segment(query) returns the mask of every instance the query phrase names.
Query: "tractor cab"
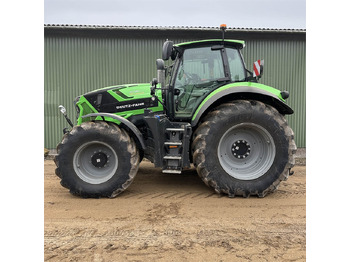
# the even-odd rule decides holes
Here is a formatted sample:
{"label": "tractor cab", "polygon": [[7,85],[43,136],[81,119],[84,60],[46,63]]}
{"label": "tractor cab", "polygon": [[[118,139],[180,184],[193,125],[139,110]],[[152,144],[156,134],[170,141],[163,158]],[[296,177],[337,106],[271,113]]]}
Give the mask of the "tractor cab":
{"label": "tractor cab", "polygon": [[215,39],[211,40],[206,40],[182,43],[174,45],[171,41],[166,41],[163,46],[163,52],[162,57],[164,61],[170,59],[175,62],[165,70],[164,64],[160,63],[159,58],[157,63],[158,71],[167,71],[167,85],[165,82],[166,77],[157,77],[164,80],[159,81],[164,90],[163,97],[165,101],[168,116],[172,119],[182,121],[187,121],[192,117],[199,105],[205,98],[210,93],[214,90],[230,83],[247,81],[249,77],[240,50],[244,47],[244,41],[236,40],[230,40]]}

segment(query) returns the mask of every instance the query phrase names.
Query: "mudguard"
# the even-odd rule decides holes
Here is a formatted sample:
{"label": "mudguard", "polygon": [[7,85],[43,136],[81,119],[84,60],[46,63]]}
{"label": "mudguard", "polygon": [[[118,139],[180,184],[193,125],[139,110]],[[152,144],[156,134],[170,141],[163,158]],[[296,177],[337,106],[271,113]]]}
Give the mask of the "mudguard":
{"label": "mudguard", "polygon": [[191,125],[196,126],[202,115],[216,102],[222,99],[231,97],[237,95],[244,98],[249,97],[249,99],[264,100],[269,100],[269,103],[277,109],[282,115],[289,114],[293,114],[294,112],[285,102],[281,95],[281,91],[266,85],[261,84],[257,83],[247,82],[240,82],[223,86],[215,90],[206,97],[199,106],[196,111],[192,118]]}
{"label": "mudguard", "polygon": [[131,122],[128,120],[120,116],[114,114],[108,113],[92,113],[82,116],[82,118],[93,117],[109,117],[119,121],[127,126],[138,140],[138,141],[144,151],[146,148],[145,143],[142,135],[138,128]]}

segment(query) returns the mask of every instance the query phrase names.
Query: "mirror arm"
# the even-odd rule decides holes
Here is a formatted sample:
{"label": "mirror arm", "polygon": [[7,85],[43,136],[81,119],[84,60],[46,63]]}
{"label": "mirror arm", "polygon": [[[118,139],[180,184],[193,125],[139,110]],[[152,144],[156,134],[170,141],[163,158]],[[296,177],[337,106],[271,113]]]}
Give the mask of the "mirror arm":
{"label": "mirror arm", "polygon": [[58,107],[61,112],[64,116],[69,125],[72,127],[74,126],[70,119],[68,118],[65,107],[63,105],[59,105],[59,107]]}

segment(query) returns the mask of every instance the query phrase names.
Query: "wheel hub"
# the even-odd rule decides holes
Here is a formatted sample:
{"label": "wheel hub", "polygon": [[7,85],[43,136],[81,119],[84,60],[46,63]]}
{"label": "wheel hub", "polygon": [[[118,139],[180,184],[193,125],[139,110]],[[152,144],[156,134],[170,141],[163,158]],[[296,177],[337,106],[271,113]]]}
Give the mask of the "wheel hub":
{"label": "wheel hub", "polygon": [[108,158],[106,154],[102,152],[97,152],[93,154],[91,158],[91,162],[95,167],[100,168],[104,167],[108,161]]}
{"label": "wheel hub", "polygon": [[250,154],[251,149],[250,145],[247,141],[243,140],[238,140],[233,143],[232,148],[231,150],[234,157],[239,159],[243,159],[249,156]]}

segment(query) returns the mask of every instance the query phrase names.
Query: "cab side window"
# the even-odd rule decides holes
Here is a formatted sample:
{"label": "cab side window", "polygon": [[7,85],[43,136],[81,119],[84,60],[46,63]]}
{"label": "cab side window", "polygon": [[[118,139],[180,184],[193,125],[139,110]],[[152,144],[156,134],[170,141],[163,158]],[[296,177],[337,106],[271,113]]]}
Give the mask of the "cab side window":
{"label": "cab side window", "polygon": [[243,62],[240,55],[238,50],[236,49],[228,48],[226,49],[227,53],[228,61],[230,69],[231,77],[232,81],[244,81],[245,79],[245,71],[244,67]]}

